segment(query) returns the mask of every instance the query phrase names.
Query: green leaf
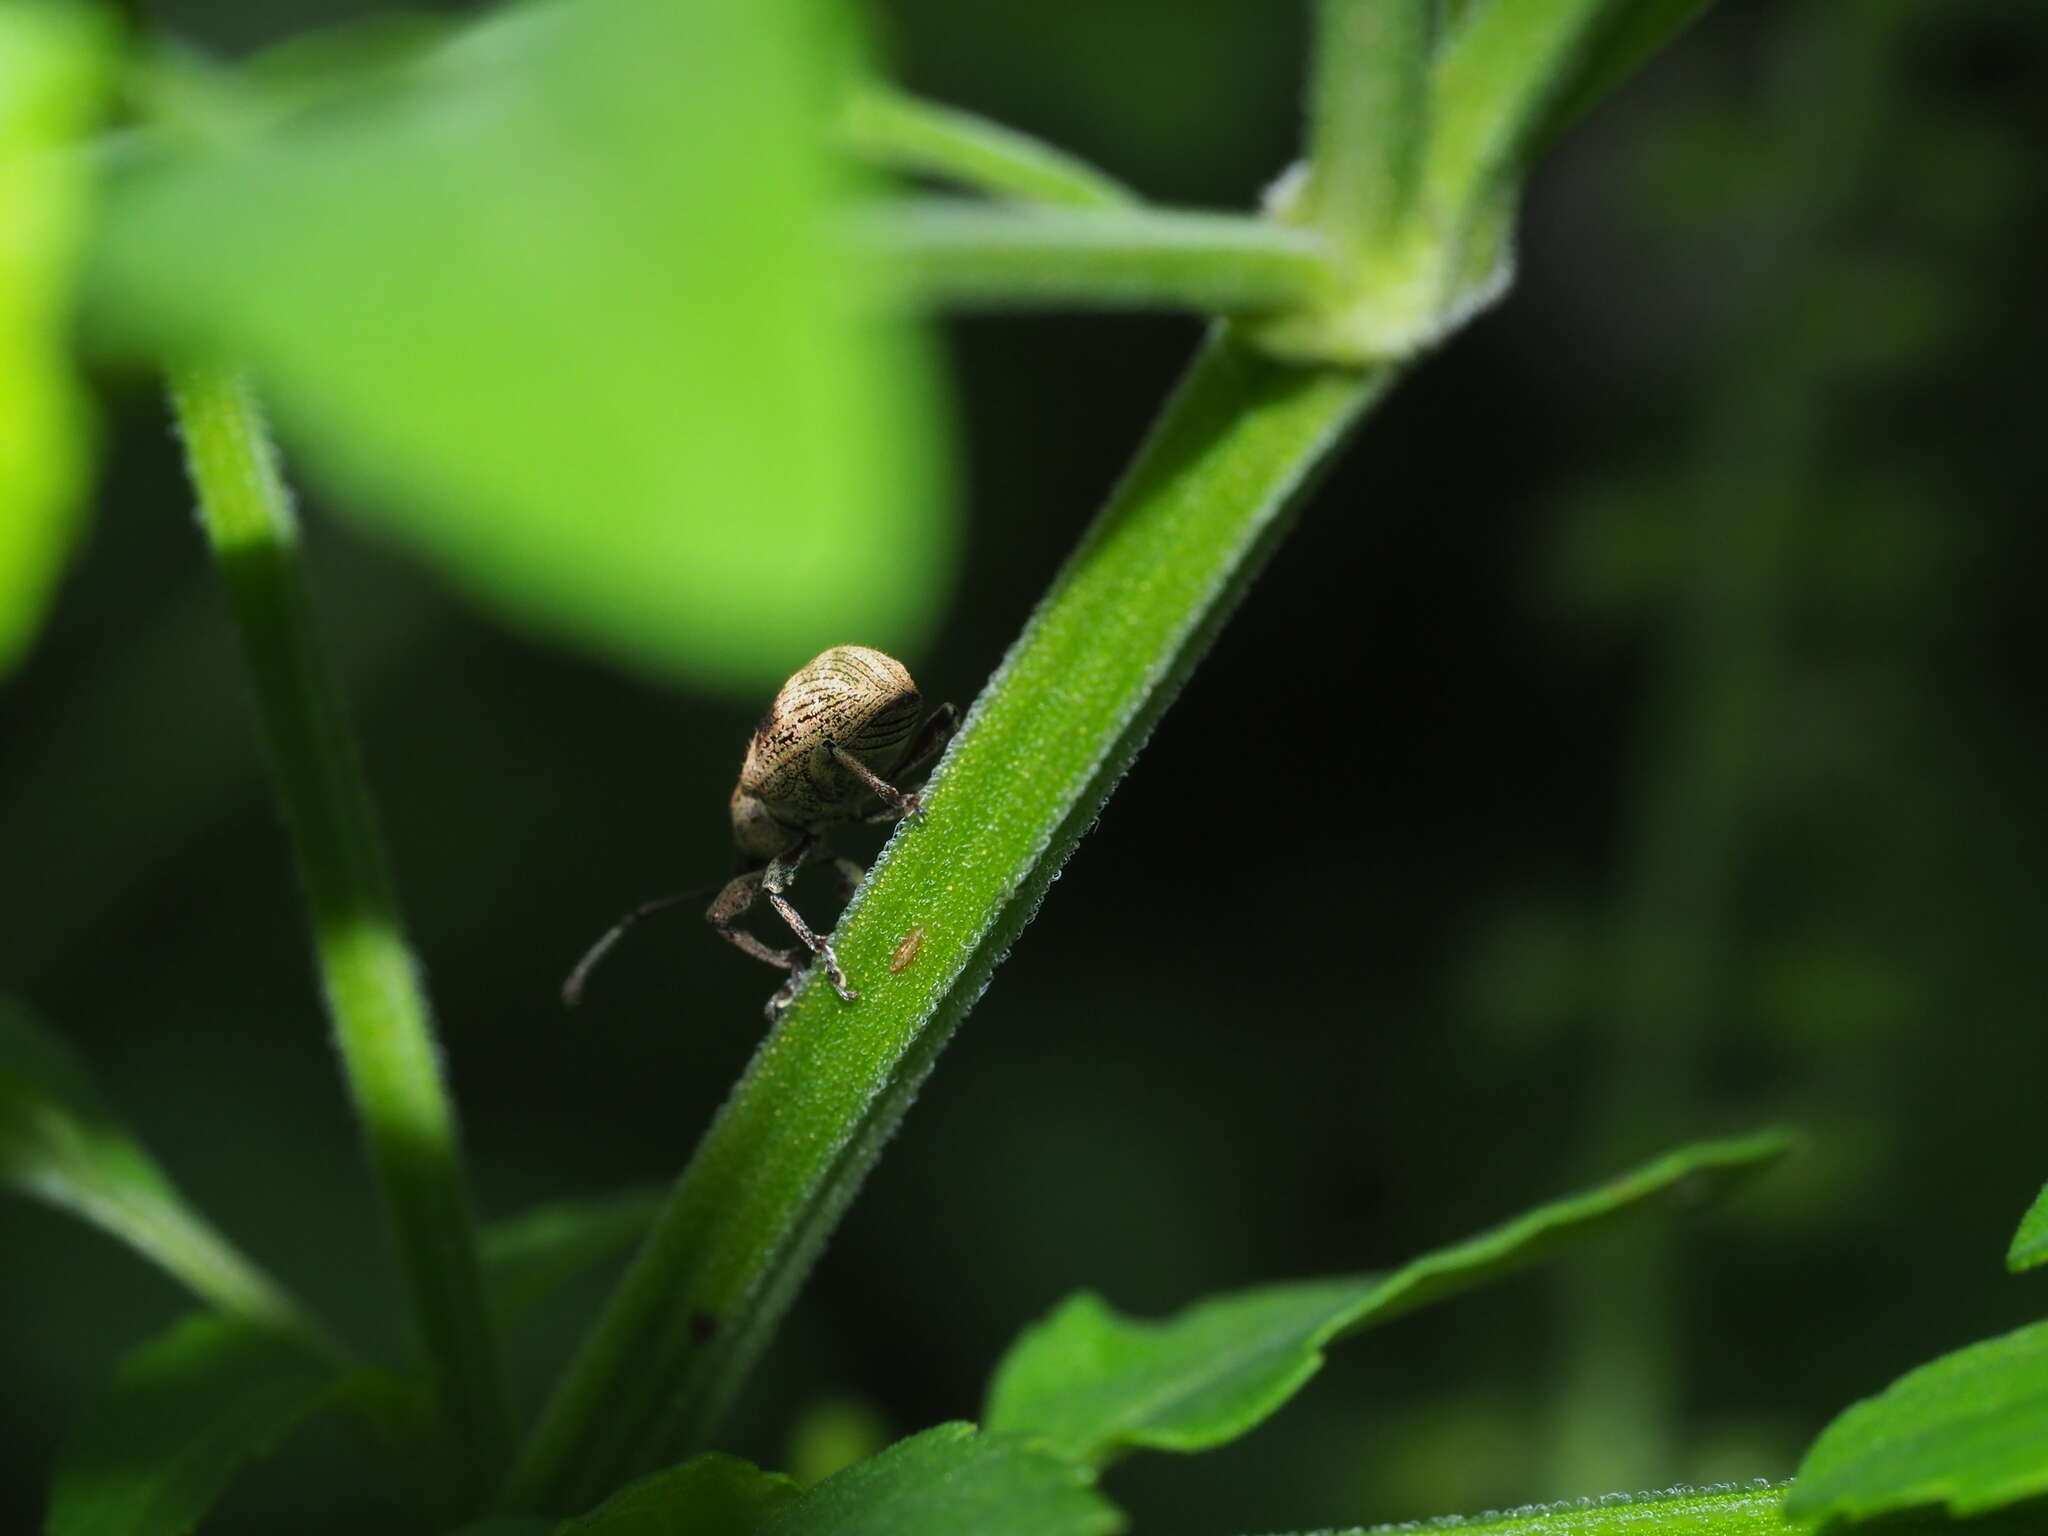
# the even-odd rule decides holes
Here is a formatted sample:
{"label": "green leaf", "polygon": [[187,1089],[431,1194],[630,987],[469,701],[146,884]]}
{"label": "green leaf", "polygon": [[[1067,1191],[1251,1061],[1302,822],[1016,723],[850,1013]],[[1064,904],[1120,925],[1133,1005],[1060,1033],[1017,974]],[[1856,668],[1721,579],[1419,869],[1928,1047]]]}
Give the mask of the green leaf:
{"label": "green leaf", "polygon": [[292,1427],[333,1398],[339,1382],[336,1369],[245,1323],[212,1314],[191,1315],[123,1360],[107,1390],[90,1405],[66,1442],[53,1481],[45,1536],[178,1536],[193,1529],[243,1463],[270,1450]]}
{"label": "green leaf", "polygon": [[171,1273],[202,1299],[265,1328],[311,1340],[318,1334],[293,1302],[186,1203],[157,1164],[108,1109],[76,1057],[19,1004],[0,995],[0,1185],[74,1213],[120,1239]]}
{"label": "green leaf", "polygon": [[667,1194],[662,1189],[634,1189],[601,1200],[543,1205],[487,1228],[481,1235],[484,1282],[492,1307],[502,1321],[517,1317],[554,1290],[587,1271],[623,1255],[646,1235]]}
{"label": "green leaf", "polygon": [[2006,1260],[2008,1269],[2013,1272],[2019,1272],[2048,1262],[2048,1186],[2044,1186],[2014,1235]]}
{"label": "green leaf", "polygon": [[561,1523],[557,1536],[756,1536],[768,1530],[771,1517],[798,1497],[801,1490],[792,1479],[759,1470],[749,1463],[716,1453],[699,1456],[631,1484],[586,1516]]}
{"label": "green leaf", "polygon": [[805,1491],[791,1479],[722,1455],[707,1454],[639,1480],[584,1517],[563,1523],[558,1536],[965,1536],[1105,1536],[1122,1528],[1121,1515],[1092,1488],[1089,1473],[1049,1454],[1023,1437],[979,1434],[971,1424],[953,1422],[911,1437]]}
{"label": "green leaf", "polygon": [[1092,1293],[1078,1293],[1020,1338],[1000,1364],[991,1385],[985,1417],[992,1430],[1027,1430],[1044,1437],[1055,1451],[1080,1461],[1100,1462],[1129,1447],[1195,1452],[1234,1440],[1270,1416],[1320,1368],[1326,1344],[1505,1274],[1652,1205],[1714,1196],[1743,1181],[1788,1149],[1783,1136],[1767,1135],[1685,1148],[1589,1192],[1545,1205],[1458,1245],[1433,1253],[1389,1274],[1272,1285],[1211,1299],[1159,1323],[1121,1317]]}
{"label": "green leaf", "polygon": [[[1682,1487],[1636,1494],[1612,1494],[1399,1527],[1380,1526],[1318,1531],[1314,1536],[1387,1536],[1396,1531],[1422,1536],[1441,1529],[1445,1536],[1810,1536],[1810,1527],[1787,1518],[1781,1505],[1786,1486],[1757,1479],[1744,1486]],[[2041,1518],[2036,1514],[2024,1518],[1994,1517],[1968,1525],[1968,1536],[2039,1536]],[[1943,1518],[1910,1518],[1884,1524],[1885,1536],[1957,1536],[1958,1528]]]}
{"label": "green leaf", "polygon": [[75,537],[87,464],[85,407],[69,354],[68,335],[75,266],[84,222],[89,164],[75,142],[99,113],[114,36],[105,14],[82,5],[16,2],[0,7],[0,675],[13,668],[39,626]]}
{"label": "green leaf", "polygon": [[951,1422],[912,1436],[869,1460],[834,1475],[779,1510],[762,1528],[763,1536],[1021,1536],[1106,1536],[1123,1528],[1122,1515],[1094,1489],[1088,1472],[1055,1456],[1025,1437],[978,1433],[972,1424]]}
{"label": "green leaf", "polygon": [[1879,1396],[1851,1406],[1824,1430],[1806,1455],[1786,1512],[1802,1519],[1856,1518],[1919,1506],[1942,1505],[1955,1515],[1972,1515],[2048,1492],[2048,1321],[1950,1353],[1900,1378]]}
{"label": "green leaf", "polygon": [[586,0],[515,7],[482,20],[441,47],[368,70],[366,84],[276,123],[273,87],[221,78],[216,125],[259,124],[202,150],[142,152],[111,182],[94,288],[100,333],[127,345],[251,364],[304,456],[357,512],[517,619],[585,641],[642,666],[760,691],[802,658],[851,634],[888,648],[913,647],[942,602],[953,549],[930,462],[925,358],[877,315],[863,265],[832,235],[854,173],[826,149],[849,46],[829,0]]}

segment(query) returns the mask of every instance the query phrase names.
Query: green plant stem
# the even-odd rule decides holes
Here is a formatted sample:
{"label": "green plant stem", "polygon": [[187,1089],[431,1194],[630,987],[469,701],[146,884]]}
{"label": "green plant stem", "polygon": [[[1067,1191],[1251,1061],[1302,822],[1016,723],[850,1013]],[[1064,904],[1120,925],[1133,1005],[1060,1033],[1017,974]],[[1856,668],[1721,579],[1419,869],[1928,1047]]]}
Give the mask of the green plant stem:
{"label": "green plant stem", "polygon": [[1310,120],[1307,217],[1347,252],[1356,254],[1384,240],[1409,212],[1426,126],[1430,0],[1320,0]]}
{"label": "green plant stem", "polygon": [[957,200],[925,199],[890,203],[862,230],[919,301],[966,307],[1183,307],[1224,314],[1268,312],[1310,305],[1326,295],[1335,275],[1327,244],[1317,233],[1247,216],[1173,209],[1003,208]]}
{"label": "green plant stem", "polygon": [[996,198],[1075,207],[1110,208],[1132,205],[1139,200],[1128,188],[1075,156],[1021,132],[970,113],[912,97],[885,86],[871,84],[854,93],[843,121],[843,134],[854,152],[888,169],[946,180]]}
{"label": "green plant stem", "polygon": [[[1284,528],[1302,486],[1388,384],[1394,371],[1293,368],[1262,359],[1222,326],[1207,343],[1127,476],[975,706],[928,790],[924,820],[901,828],[840,924],[834,942],[864,998],[846,1005],[812,979],[772,1032],[712,1125],[643,1248],[554,1397],[514,1474],[507,1502],[520,1509],[575,1509],[635,1472],[702,1445],[941,1050]],[[923,936],[915,963],[892,973],[891,953],[912,930]]]}
{"label": "green plant stem", "polygon": [[316,953],[343,1063],[442,1406],[478,1487],[496,1472],[509,1442],[512,1417],[480,1284],[475,1236],[455,1122],[419,978],[405,941],[356,752],[317,645],[295,516],[266,429],[245,382],[224,370],[191,367],[173,376],[172,395],[201,512],[244,646],[272,771],[311,912]]}

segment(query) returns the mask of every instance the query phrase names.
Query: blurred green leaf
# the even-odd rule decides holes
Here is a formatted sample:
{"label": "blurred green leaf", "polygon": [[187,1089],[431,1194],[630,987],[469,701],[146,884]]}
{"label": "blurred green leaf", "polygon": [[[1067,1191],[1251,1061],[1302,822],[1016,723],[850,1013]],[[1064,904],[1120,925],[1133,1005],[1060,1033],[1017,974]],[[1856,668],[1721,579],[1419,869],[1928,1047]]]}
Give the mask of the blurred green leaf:
{"label": "blurred green leaf", "polygon": [[170,1272],[202,1299],[271,1331],[313,1339],[318,1335],[293,1302],[188,1205],[156,1163],[107,1108],[76,1056],[17,1003],[0,995],[0,1185],[70,1211],[126,1243]]}
{"label": "blurred green leaf", "polygon": [[799,1486],[787,1477],[762,1471],[743,1461],[716,1453],[702,1455],[632,1483],[588,1515],[561,1523],[558,1536],[754,1536],[769,1529],[770,1518],[800,1495]]}
{"label": "blurred green leaf", "polygon": [[98,112],[115,35],[104,13],[81,5],[8,0],[0,6],[0,675],[13,668],[38,628],[75,535],[87,463],[84,406],[69,354],[68,333],[75,266],[84,218],[89,165],[74,144]]}
{"label": "blurred green leaf", "polygon": [[[264,132],[227,134],[211,150],[135,155],[111,181],[93,288],[102,334],[129,345],[252,364],[300,447],[357,511],[517,618],[594,644],[642,666],[757,691],[830,642],[911,646],[940,603],[952,553],[931,470],[923,358],[867,301],[865,270],[830,234],[852,176],[825,152],[849,42],[828,0],[590,0],[513,8]],[[242,122],[228,77],[222,123]],[[269,85],[247,86],[258,117]]]}
{"label": "blurred green leaf", "polygon": [[177,1536],[194,1528],[245,1461],[267,1452],[306,1416],[331,1400],[339,1387],[336,1369],[243,1322],[211,1314],[192,1315],[125,1358],[107,1389],[89,1406],[65,1444],[53,1480],[45,1536]]}
{"label": "blurred green leaf", "polygon": [[481,1236],[484,1284],[500,1321],[514,1319],[550,1292],[583,1273],[625,1253],[646,1234],[667,1195],[665,1189],[635,1189],[596,1201],[548,1204],[488,1227]]}
{"label": "blurred green leaf", "polygon": [[562,1524],[559,1536],[964,1536],[1104,1536],[1121,1528],[1121,1516],[1091,1487],[1089,1474],[1018,1437],[979,1434],[971,1424],[954,1422],[911,1437],[805,1491],[794,1480],[725,1456],[709,1453],[637,1481],[588,1515]]}
{"label": "blurred green leaf", "polygon": [[1194,1452],[1229,1442],[1266,1420],[1317,1372],[1328,1343],[1514,1270],[1657,1202],[1715,1195],[1747,1178],[1788,1149],[1783,1136],[1768,1135],[1687,1147],[1589,1192],[1537,1208],[1497,1228],[1382,1276],[1356,1276],[1269,1286],[1209,1299],[1160,1324],[1122,1317],[1091,1293],[1080,1292],[1020,1338],[997,1368],[985,1412],[991,1429],[1028,1431],[1044,1437],[1055,1451],[1080,1461],[1099,1462],[1128,1447]]}
{"label": "blurred green leaf", "polygon": [[1958,1516],[1973,1515],[2048,1492],[2048,1322],[2042,1322],[1946,1355],[1900,1378],[1879,1396],[1853,1405],[1824,1430],[1807,1454],[1786,1506],[1789,1515],[1807,1520],[1858,1519],[1891,1511],[1939,1504]]}
{"label": "blurred green leaf", "polygon": [[2007,1268],[2015,1273],[2048,1262],[2048,1184],[2042,1190],[2025,1216],[2014,1236],[2007,1255]]}
{"label": "blurred green leaf", "polygon": [[1090,1474],[1023,1437],[979,1432],[969,1423],[948,1423],[917,1434],[830,1478],[793,1500],[763,1527],[764,1536],[1002,1536],[1101,1536],[1123,1529],[1122,1515],[1093,1488]]}

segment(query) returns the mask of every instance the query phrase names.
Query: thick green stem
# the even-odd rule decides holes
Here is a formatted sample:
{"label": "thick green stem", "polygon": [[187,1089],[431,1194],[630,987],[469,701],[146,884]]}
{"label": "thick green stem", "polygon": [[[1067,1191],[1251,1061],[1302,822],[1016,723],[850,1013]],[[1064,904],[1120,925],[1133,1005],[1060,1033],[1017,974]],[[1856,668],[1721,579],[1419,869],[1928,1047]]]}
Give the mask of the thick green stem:
{"label": "thick green stem", "polygon": [[1384,241],[1410,211],[1426,129],[1428,58],[1431,24],[1429,0],[1320,0],[1309,135],[1309,177],[1304,214],[1348,253],[1358,253]]}
{"label": "thick green stem", "polygon": [[[974,709],[929,789],[924,820],[901,828],[838,928],[836,947],[864,997],[845,1005],[813,979],[769,1036],[700,1146],[651,1236],[556,1395],[515,1474],[508,1500],[515,1508],[572,1509],[659,1460],[701,1447],[937,1056],[1276,540],[1305,481],[1388,383],[1392,370],[1297,369],[1263,360],[1223,328],[1207,343],[1130,472]],[[907,936],[919,935],[913,963],[899,963]]]}
{"label": "thick green stem", "polygon": [[500,1466],[510,1435],[510,1411],[484,1301],[453,1109],[445,1089],[428,1009],[403,933],[358,761],[338,697],[318,651],[294,513],[260,414],[245,384],[231,373],[193,367],[173,378],[172,394],[203,519],[244,645],[272,771],[312,916],[315,946],[341,1057],[412,1299],[414,1315],[448,1420],[471,1465],[461,1470],[478,1486]]}
{"label": "thick green stem", "polygon": [[1108,208],[1132,205],[1138,200],[1126,187],[1073,155],[1018,131],[970,113],[911,97],[884,86],[872,85],[858,91],[849,104],[842,130],[851,147],[865,158],[890,169],[942,179],[996,198],[1078,207]]}
{"label": "thick green stem", "polygon": [[1326,243],[1317,233],[1247,216],[1173,209],[1082,209],[1043,207],[997,207],[969,202],[926,199],[889,204],[861,230],[918,301],[959,306],[1104,308],[1181,307],[1226,314],[1287,310],[1314,304],[1327,296],[1335,274]]}

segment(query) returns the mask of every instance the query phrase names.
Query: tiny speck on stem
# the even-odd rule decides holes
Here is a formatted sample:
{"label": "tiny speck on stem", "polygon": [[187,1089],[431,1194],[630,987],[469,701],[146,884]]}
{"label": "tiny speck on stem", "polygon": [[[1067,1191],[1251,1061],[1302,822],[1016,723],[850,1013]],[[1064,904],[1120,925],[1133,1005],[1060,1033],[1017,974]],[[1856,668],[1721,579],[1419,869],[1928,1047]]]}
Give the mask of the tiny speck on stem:
{"label": "tiny speck on stem", "polygon": [[921,952],[924,939],[924,928],[920,926],[911,929],[896,946],[890,958],[888,969],[893,974],[900,974],[916,962]]}

